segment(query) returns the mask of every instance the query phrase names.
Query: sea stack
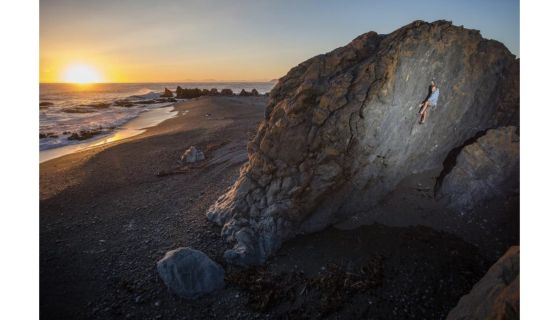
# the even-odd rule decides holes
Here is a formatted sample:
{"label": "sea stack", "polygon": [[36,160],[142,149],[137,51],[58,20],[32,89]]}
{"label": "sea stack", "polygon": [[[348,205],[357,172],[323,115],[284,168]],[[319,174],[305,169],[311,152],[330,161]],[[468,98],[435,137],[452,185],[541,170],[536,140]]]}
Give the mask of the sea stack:
{"label": "sea stack", "polygon": [[[389,34],[365,33],[345,46],[302,62],[281,78],[270,94],[270,100],[255,138],[248,145],[249,160],[241,170],[238,180],[206,213],[209,219],[223,226],[222,235],[234,246],[224,254],[228,262],[243,266],[261,264],[287,240],[298,234],[314,232],[359,213],[374,214],[379,203],[404,178],[413,174],[442,167],[449,154],[489,130],[507,126],[519,128],[519,61],[502,43],[482,38],[479,31],[456,26],[447,21],[426,22],[416,21]],[[429,84],[433,79],[441,90],[438,104],[424,125],[418,125],[418,106],[426,96]],[[444,191],[448,194],[454,193],[445,185]]]}

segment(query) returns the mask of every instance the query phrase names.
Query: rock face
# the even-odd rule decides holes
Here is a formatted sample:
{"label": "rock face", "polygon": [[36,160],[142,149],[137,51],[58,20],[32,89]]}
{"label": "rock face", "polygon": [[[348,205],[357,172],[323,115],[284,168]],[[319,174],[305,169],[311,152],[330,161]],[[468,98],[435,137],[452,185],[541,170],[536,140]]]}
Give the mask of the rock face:
{"label": "rock face", "polygon": [[476,205],[484,204],[486,201],[508,197],[519,192],[519,128],[514,126],[488,130],[484,135],[461,149],[458,155],[451,153],[445,163],[451,168],[448,173],[445,168],[440,176],[436,190],[437,199],[445,202],[447,206],[465,214],[474,209]]}
{"label": "rock face", "polygon": [[203,252],[189,248],[179,248],[168,252],[157,264],[157,270],[161,278],[168,287],[176,294],[186,298],[196,298],[200,296],[222,288],[224,285],[224,272],[223,268],[208,257]]}
{"label": "rock face", "polygon": [[475,319],[498,319],[502,320],[511,319],[519,319],[519,277],[520,251],[519,246],[514,246],[509,249],[489,270],[485,276],[474,286],[470,293],[462,297],[456,307],[447,316],[446,320]]}
{"label": "rock face", "polygon": [[191,146],[185,151],[181,157],[181,162],[185,164],[197,162],[205,159],[204,153],[195,146]]}
{"label": "rock face", "polygon": [[[224,254],[228,262],[241,265],[260,264],[286,240],[300,233],[313,232],[360,212],[369,212],[404,178],[414,173],[439,168],[449,152],[482,131],[500,126],[517,125],[519,120],[519,61],[499,42],[483,39],[478,31],[454,26],[444,20],[431,23],[417,21],[386,35],[370,32],[360,36],[345,46],[307,60],[289,71],[272,90],[264,121],[259,126],[256,136],[248,145],[249,161],[242,169],[238,181],[206,212],[209,219],[223,226],[222,236],[236,244]],[[436,81],[440,90],[438,105],[424,125],[418,125],[418,105],[425,98],[431,79]]]}

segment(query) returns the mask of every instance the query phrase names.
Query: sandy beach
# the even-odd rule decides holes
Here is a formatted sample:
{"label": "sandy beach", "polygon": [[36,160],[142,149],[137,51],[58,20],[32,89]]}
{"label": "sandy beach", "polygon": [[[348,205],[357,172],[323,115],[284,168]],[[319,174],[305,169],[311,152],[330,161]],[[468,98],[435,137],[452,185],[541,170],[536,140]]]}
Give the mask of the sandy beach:
{"label": "sandy beach", "polygon": [[[178,116],[149,129],[139,136],[51,160],[40,165],[41,255],[41,306],[44,317],[49,319],[105,317],[114,312],[115,304],[132,304],[135,309],[147,309],[143,313],[159,310],[152,305],[162,298],[152,299],[152,289],[155,285],[161,293],[167,296],[165,287],[159,283],[154,267],[157,260],[169,249],[187,245],[198,247],[218,257],[220,248],[219,229],[205,220],[204,211],[235,178],[244,158],[228,157],[235,153],[246,154],[246,140],[253,134],[257,124],[263,115],[266,98],[209,98],[179,104],[176,108]],[[206,152],[224,147],[230,155],[199,170],[183,174],[157,177],[158,171],[174,169],[180,156],[191,145],[199,146]],[[131,297],[127,288],[139,290]],[[134,310],[125,307],[128,313]]]}
{"label": "sandy beach", "polygon": [[[327,290],[291,295],[285,290],[289,283],[255,289],[249,285],[229,280],[224,290],[194,301],[182,299],[172,294],[160,280],[155,269],[156,262],[169,250],[186,246],[201,250],[226,267],[227,279],[232,279],[241,271],[225,264],[222,257],[227,245],[220,237],[220,229],[205,218],[205,211],[237,178],[241,166],[247,159],[246,143],[251,138],[263,116],[268,97],[204,97],[175,105],[176,116],[131,138],[46,161],[40,165],[40,224],[41,309],[44,319],[164,319],[217,318],[222,319],[287,318],[299,309],[307,317],[327,316],[344,319],[385,314],[389,318],[406,318],[412,315],[422,318],[442,318],[484,273],[491,264],[515,240],[516,226],[512,225],[494,235],[470,234],[473,241],[469,242],[443,231],[453,227],[454,221],[439,219],[433,201],[417,185],[434,183],[435,174],[423,174],[400,187],[401,191],[388,200],[386,211],[401,212],[411,224],[399,225],[396,214],[390,215],[394,221],[387,220],[385,225],[375,224],[346,231],[333,228],[290,241],[259,270],[266,276],[288,279],[301,276],[312,279],[334,265],[346,268],[373,257],[380,263],[382,284],[365,294],[361,292],[346,293],[343,297],[323,296]],[[183,151],[192,145],[202,148],[207,157],[200,166],[179,170],[178,160]],[[507,240],[497,243],[495,253],[484,254],[473,243],[487,241],[490,236]],[[263,292],[273,296],[279,293],[287,297],[260,301]],[[337,307],[332,310],[326,307],[325,300]],[[353,228],[350,222],[340,228]]]}

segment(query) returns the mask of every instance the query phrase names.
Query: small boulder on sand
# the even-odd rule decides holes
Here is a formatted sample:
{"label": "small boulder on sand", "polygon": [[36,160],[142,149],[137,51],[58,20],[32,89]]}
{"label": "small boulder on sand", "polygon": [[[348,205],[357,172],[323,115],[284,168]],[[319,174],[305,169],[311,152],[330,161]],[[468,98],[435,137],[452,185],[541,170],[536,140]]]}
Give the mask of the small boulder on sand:
{"label": "small boulder on sand", "polygon": [[184,164],[197,162],[205,159],[204,153],[195,146],[191,146],[185,151],[181,157],[181,162]]}
{"label": "small boulder on sand", "polygon": [[168,252],[157,264],[157,270],[161,278],[169,289],[170,289],[176,294],[186,298],[192,299],[214,291],[224,287],[224,271],[222,267],[211,259],[201,251],[190,248],[183,247]]}

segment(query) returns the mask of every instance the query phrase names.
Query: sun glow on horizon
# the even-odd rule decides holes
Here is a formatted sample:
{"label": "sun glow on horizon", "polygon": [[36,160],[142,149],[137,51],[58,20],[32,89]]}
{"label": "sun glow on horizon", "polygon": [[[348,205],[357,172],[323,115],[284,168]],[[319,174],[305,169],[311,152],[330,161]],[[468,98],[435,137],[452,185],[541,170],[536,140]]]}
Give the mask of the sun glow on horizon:
{"label": "sun glow on horizon", "polygon": [[71,83],[81,84],[98,83],[103,81],[102,77],[99,71],[95,68],[90,65],[84,64],[72,64],[67,67],[64,72],[63,78],[64,82]]}

